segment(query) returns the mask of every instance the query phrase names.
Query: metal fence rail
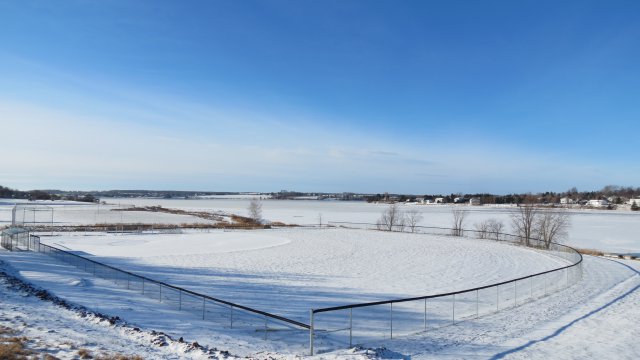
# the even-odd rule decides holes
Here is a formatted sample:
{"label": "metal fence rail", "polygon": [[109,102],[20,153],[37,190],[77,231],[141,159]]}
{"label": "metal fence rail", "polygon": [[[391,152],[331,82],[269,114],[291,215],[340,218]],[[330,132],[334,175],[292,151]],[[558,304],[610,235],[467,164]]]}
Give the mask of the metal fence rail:
{"label": "metal fence rail", "polygon": [[[332,350],[333,343],[351,347],[355,344],[371,343],[378,340],[425,332],[431,329],[449,325],[518,306],[570,286],[582,278],[582,255],[573,248],[555,243],[547,244],[537,239],[529,239],[529,247],[548,250],[557,256],[568,261],[569,265],[488,285],[452,292],[421,296],[314,309],[310,310],[310,321],[309,340],[310,354]],[[520,236],[496,232],[488,237],[486,232],[465,229],[454,233],[467,236],[472,235],[483,239],[494,240],[520,245],[526,242]],[[446,228],[421,226],[412,228],[413,232],[452,236],[454,229]],[[329,222],[329,226],[363,229],[377,229],[377,224],[337,222]]]}
{"label": "metal fence rail", "polygon": [[10,251],[19,250],[28,250],[36,248],[39,244],[39,238],[35,237],[31,238],[28,230],[21,228],[9,228],[2,231],[0,235],[1,239],[0,245],[4,248]]}
{"label": "metal fence rail", "polygon": [[278,333],[284,336],[292,331],[306,331],[311,327],[301,322],[281,316],[196,292],[126,271],[73,253],[56,247],[40,243],[38,235],[16,237],[8,250],[29,250],[42,253],[74,266],[97,277],[113,281],[118,285],[178,309],[193,314],[202,319],[212,321],[231,329],[251,329],[256,333],[260,333],[265,339],[273,338],[274,334]]}

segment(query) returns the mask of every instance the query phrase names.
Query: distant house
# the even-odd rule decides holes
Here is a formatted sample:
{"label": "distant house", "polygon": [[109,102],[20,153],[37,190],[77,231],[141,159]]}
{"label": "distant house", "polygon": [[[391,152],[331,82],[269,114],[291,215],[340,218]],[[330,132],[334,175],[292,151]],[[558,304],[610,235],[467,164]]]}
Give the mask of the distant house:
{"label": "distant house", "polygon": [[573,204],[576,202],[572,199],[567,197],[564,197],[560,199],[560,204],[564,204],[565,205],[569,204]]}
{"label": "distant house", "polygon": [[437,204],[443,204],[445,203],[444,198],[440,198],[442,197],[438,198],[435,198],[434,203]]}
{"label": "distant house", "polygon": [[589,200],[587,203],[588,206],[597,207],[605,207],[609,205],[609,202],[606,200]]}
{"label": "distant house", "polygon": [[465,203],[469,200],[463,197],[457,197],[455,198],[454,199],[454,203]]}
{"label": "distant house", "polygon": [[627,201],[628,201],[626,197],[616,196],[612,196],[607,198],[607,200],[610,202],[608,203],[620,204],[627,203]]}
{"label": "distant house", "polygon": [[480,199],[478,198],[473,198],[469,199],[469,205],[476,206],[478,206],[482,204]]}
{"label": "distant house", "polygon": [[630,199],[628,202],[629,205],[633,205],[634,203],[638,206],[640,206],[640,198],[636,199]]}

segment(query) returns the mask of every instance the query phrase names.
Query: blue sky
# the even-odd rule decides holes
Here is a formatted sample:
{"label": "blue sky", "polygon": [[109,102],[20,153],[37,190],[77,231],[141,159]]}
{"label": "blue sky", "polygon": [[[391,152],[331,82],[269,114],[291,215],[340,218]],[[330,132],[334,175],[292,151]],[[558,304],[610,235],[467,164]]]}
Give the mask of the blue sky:
{"label": "blue sky", "polygon": [[2,129],[0,148],[5,156],[0,184],[17,188],[105,189],[130,188],[228,191],[336,191],[421,193],[562,191],[574,186],[587,191],[611,184],[639,186],[640,100],[640,3],[633,1],[275,1],[4,1],[0,3],[0,114]]}

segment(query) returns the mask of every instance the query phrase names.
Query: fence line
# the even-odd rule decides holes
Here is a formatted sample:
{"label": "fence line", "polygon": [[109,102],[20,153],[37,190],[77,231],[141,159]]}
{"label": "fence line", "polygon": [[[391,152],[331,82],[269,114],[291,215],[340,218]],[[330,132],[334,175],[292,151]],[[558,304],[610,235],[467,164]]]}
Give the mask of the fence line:
{"label": "fence line", "polygon": [[[5,247],[4,236],[2,245],[9,250],[27,250],[41,253],[51,256],[96,276],[112,280],[130,290],[139,290],[144,295],[157,299],[161,302],[174,303],[181,310],[201,313],[203,320],[209,317],[229,325],[230,328],[237,328],[243,325],[247,325],[258,330],[264,330],[264,336],[267,337],[267,332],[275,330],[283,330],[282,325],[290,330],[308,330],[310,326],[301,322],[281,316],[196,292],[114,267],[73,253],[53,246],[40,243],[40,237],[29,233],[29,236],[14,237],[9,247]],[[281,328],[273,328],[274,324]],[[250,320],[247,315],[253,316]]]}
{"label": "fence line", "polygon": [[[454,324],[458,321],[473,319],[508,308],[513,308],[526,301],[530,301],[567,287],[582,278],[582,255],[571,247],[555,243],[546,244],[538,239],[529,239],[530,247],[549,250],[562,259],[569,260],[571,264],[554,269],[470,289],[430,295],[321,308],[310,310],[309,351],[312,356],[315,352],[316,337],[327,339],[332,336],[335,342],[347,344],[351,347],[357,337],[364,342],[369,342],[379,337],[392,339],[400,333],[413,334],[427,331],[430,328]],[[519,245],[524,243],[521,236],[496,232],[496,236],[486,237],[486,232],[465,229],[456,233],[460,236],[466,233],[481,235],[483,239],[503,241]],[[411,230],[421,233],[435,233],[441,235],[450,235],[457,229],[420,226]],[[330,226],[353,228],[377,229],[377,224],[338,222],[329,222]],[[361,319],[354,318],[354,309],[362,312]],[[336,339],[336,334],[341,334],[349,341]],[[354,326],[354,320],[361,322],[359,327]],[[318,319],[324,315],[326,319]]]}
{"label": "fence line", "polygon": [[[232,329],[247,326],[254,330],[263,331],[265,340],[271,330],[281,330],[273,326],[283,326],[287,330],[309,331],[309,351],[312,356],[316,351],[316,338],[330,340],[351,347],[355,340],[359,343],[370,342],[380,338],[391,339],[399,335],[412,334],[497,312],[507,308],[513,308],[526,301],[530,301],[567,287],[582,278],[582,255],[570,247],[555,243],[547,245],[537,239],[530,239],[532,247],[547,250],[564,259],[570,261],[570,265],[492,284],[459,291],[405,298],[312,309],[308,324],[182,288],[116,268],[53,246],[41,244],[39,236],[31,235],[25,236],[23,231],[12,232],[8,229],[2,232],[2,246],[10,250],[29,250],[46,254],[99,277],[112,280],[117,284],[163,302],[175,305],[179,310],[191,312],[205,319],[221,322]],[[495,232],[489,238],[481,237],[520,245],[524,242],[520,236]],[[420,226],[413,229],[421,233],[449,235],[456,229]],[[375,229],[375,224],[362,223],[328,222],[329,227],[341,227]],[[481,234],[478,230],[463,230],[457,234]],[[325,349],[331,342],[324,341]]]}

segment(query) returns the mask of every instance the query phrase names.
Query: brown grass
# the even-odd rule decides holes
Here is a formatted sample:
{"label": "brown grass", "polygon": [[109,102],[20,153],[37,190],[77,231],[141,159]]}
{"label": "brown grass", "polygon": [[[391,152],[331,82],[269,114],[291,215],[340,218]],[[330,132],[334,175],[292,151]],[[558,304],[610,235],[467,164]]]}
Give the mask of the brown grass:
{"label": "brown grass", "polygon": [[144,358],[138,355],[131,355],[115,354],[112,354],[108,355],[100,355],[100,356],[95,359],[97,360],[144,360]]}
{"label": "brown grass", "polygon": [[12,329],[4,326],[0,326],[0,335],[11,335],[15,334],[15,330]]}
{"label": "brown grass", "polygon": [[32,352],[26,348],[25,344],[28,339],[24,337],[10,337],[8,338],[0,338],[0,359],[5,360],[10,360],[27,359],[27,356],[32,354]]}
{"label": "brown grass", "polygon": [[580,253],[586,255],[598,256],[602,256],[605,254],[601,251],[592,249],[575,249]]}
{"label": "brown grass", "polygon": [[236,215],[231,215],[231,218],[234,223],[239,225],[242,226],[248,226],[246,227],[253,226],[259,226],[261,225],[252,219],[247,217]]}
{"label": "brown grass", "polygon": [[86,349],[82,348],[77,351],[77,355],[82,359],[92,359],[93,357],[90,351]]}

